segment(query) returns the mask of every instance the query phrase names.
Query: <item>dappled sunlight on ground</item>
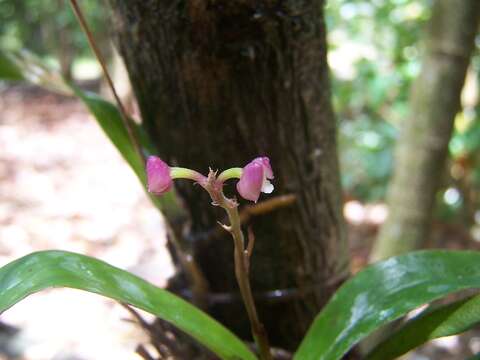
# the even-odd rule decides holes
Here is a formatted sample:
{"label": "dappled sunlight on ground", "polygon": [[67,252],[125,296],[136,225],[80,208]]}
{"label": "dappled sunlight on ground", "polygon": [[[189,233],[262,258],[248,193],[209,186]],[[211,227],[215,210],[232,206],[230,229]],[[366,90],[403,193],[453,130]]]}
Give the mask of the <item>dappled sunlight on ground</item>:
{"label": "dappled sunlight on ground", "polygon": [[356,200],[352,200],[346,202],[344,206],[344,214],[345,218],[349,223],[354,224],[359,224],[366,223],[370,224],[379,225],[384,222],[388,214],[388,210],[385,204],[363,204]]}
{"label": "dappled sunlight on ground", "polygon": [[[47,249],[62,249],[94,256],[121,268],[131,271],[162,287],[172,272],[171,261],[165,247],[165,235],[161,217],[148,201],[137,179],[78,101],[62,98],[27,88],[16,88],[0,93],[0,265],[33,251]],[[15,343],[25,359],[134,359],[133,351],[137,343],[146,337],[136,325],[125,321],[129,316],[123,308],[106,299],[72,290],[53,290],[36,294],[3,314],[1,321],[23,329]]]}

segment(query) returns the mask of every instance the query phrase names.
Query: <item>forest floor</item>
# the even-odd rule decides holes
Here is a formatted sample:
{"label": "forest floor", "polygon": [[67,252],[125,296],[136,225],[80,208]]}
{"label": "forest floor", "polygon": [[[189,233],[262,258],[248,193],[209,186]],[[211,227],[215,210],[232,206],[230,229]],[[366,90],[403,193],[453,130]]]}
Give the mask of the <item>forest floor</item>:
{"label": "forest floor", "polygon": [[[62,249],[94,256],[121,268],[129,270],[160,286],[164,286],[173,271],[170,258],[165,246],[165,237],[162,219],[150,204],[136,178],[95,122],[77,100],[51,94],[31,87],[17,86],[0,88],[0,266],[14,259],[34,251],[48,249]],[[0,359],[37,360],[51,359],[60,360],[140,359],[134,352],[138,343],[147,341],[147,335],[130,319],[130,315],[120,306],[107,299],[73,290],[55,289],[33,295],[1,315],[0,322]],[[369,248],[386,211],[382,204],[367,205],[350,201],[344,209],[349,223],[352,258],[352,270],[357,271],[366,264]],[[440,339],[409,355],[407,359],[462,359],[480,350],[480,332],[471,331],[465,335]],[[435,236],[445,248],[480,247],[466,239],[461,230],[438,224],[435,228]]]}

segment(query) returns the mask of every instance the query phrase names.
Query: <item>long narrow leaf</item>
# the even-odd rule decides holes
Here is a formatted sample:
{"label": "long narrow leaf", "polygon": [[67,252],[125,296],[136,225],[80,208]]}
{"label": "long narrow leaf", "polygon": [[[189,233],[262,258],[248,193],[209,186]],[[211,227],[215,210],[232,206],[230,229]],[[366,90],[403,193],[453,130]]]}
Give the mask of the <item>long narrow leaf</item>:
{"label": "long narrow leaf", "polygon": [[[0,51],[0,79],[9,80],[25,80],[53,91],[68,95],[75,94],[86,106],[104,132],[130,166],[139,179],[145,189],[146,179],[143,162],[130,140],[119,111],[115,105],[94,93],[85,91],[74,85],[66,83],[58,72],[51,69],[32,53],[25,50],[19,53]],[[148,195],[157,208],[162,209],[168,220],[179,216],[185,216],[183,208],[179,204],[174,191],[159,198]],[[141,126],[136,125],[135,131],[143,150],[147,154],[154,153],[155,149],[148,135]]]}
{"label": "long narrow leaf", "polygon": [[[143,184],[145,183],[144,165],[140,157],[136,152],[129,138],[118,109],[112,104],[93,93],[84,91],[75,85],[64,82],[60,75],[56,73],[41,62],[41,60],[31,53],[25,51],[21,53],[8,53],[4,51],[0,51],[0,79],[11,80],[26,80],[41,86],[46,86],[49,90],[51,85],[49,80],[55,79],[55,87],[60,88],[67,88],[70,93],[74,93],[84,103],[95,118],[100,126],[127,162],[132,168]],[[144,143],[142,146],[147,145],[149,151],[151,147],[143,137]],[[45,79],[44,83],[34,79]]]}
{"label": "long narrow leaf", "polygon": [[344,284],[315,319],[294,357],[295,360],[338,360],[356,344],[381,326],[404,315],[419,306],[449,294],[463,289],[480,287],[480,253],[464,251],[439,251],[422,251],[391,258],[366,268]]}
{"label": "long narrow leaf", "polygon": [[[126,128],[123,122],[119,111],[116,106],[100,97],[94,93],[84,91],[73,85],[69,86],[77,96],[82,100],[107,136],[118,150],[137,176],[146,191],[146,175],[143,161],[137,152],[130,139]],[[172,218],[182,213],[183,209],[179,204],[174,192],[172,191],[159,198],[147,193],[151,200],[158,208],[163,210],[167,218]],[[145,153],[152,153],[154,149],[147,135],[141,127],[136,126],[135,129],[136,134]]]}
{"label": "long narrow leaf", "polygon": [[36,55],[26,50],[13,52],[0,49],[0,80],[15,81],[24,80],[47,89],[54,92],[65,95],[72,95],[72,92],[67,85],[60,74],[56,71],[52,70],[49,66],[45,65]]}
{"label": "long narrow leaf", "polygon": [[83,101],[97,121],[100,126],[110,139],[139,178],[144,185],[146,177],[143,163],[140,157],[136,151],[129,138],[128,133],[124,125],[120,114],[117,108],[111,103],[103,99],[94,93],[84,91],[73,85],[71,87],[77,96]]}
{"label": "long narrow leaf", "polygon": [[15,62],[4,52],[0,51],[0,79],[7,80],[16,80],[14,81],[22,80],[24,79],[22,74],[21,72],[15,64]]}
{"label": "long narrow leaf", "polygon": [[445,336],[449,336],[461,333],[480,323],[480,296],[476,296],[471,298],[465,299],[446,305],[434,310],[421,314],[408,322],[401,328],[388,338],[377,346],[366,358],[369,360],[384,360],[395,359],[400,356],[430,340]]}
{"label": "long narrow leaf", "polygon": [[171,323],[189,334],[223,359],[241,359],[252,360],[256,357],[250,352],[243,342],[215,320],[180,298],[141,279],[123,270],[114,267],[96,259],[73,253],[58,251],[44,251],[31,254],[10,263],[0,269],[0,312],[2,312],[32,293],[51,287],[66,287],[79,289],[102,295],[134,306],[149,312]]}

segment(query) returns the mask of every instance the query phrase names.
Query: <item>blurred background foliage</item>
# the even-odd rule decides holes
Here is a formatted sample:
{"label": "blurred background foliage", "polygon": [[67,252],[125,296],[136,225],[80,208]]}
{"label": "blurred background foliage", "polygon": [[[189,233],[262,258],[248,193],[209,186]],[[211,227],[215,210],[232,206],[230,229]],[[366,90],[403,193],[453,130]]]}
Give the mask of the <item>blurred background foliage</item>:
{"label": "blurred background foliage", "polygon": [[[14,51],[18,51],[25,48],[43,57],[53,65],[58,67],[67,78],[71,78],[74,67],[79,67],[81,72],[83,67],[92,68],[93,59],[90,52],[86,38],[79,28],[76,19],[67,1],[61,0],[0,0],[0,48]],[[95,33],[97,40],[102,47],[108,46],[108,31],[106,31],[105,13],[104,8],[98,0],[82,0],[82,8],[89,20],[90,25]],[[94,74],[98,73],[93,69]]]}
{"label": "blurred background foliage", "polygon": [[[328,2],[328,15],[330,53],[329,60],[333,75],[333,97],[339,123],[339,143],[343,185],[348,199],[356,199],[362,202],[380,202],[384,199],[389,179],[393,170],[393,149],[399,128],[409,112],[409,97],[411,84],[419,72],[422,51],[421,34],[430,15],[432,0],[345,0]],[[480,204],[480,108],[478,98],[480,59],[478,51],[480,40],[477,45],[462,97],[462,109],[455,121],[455,131],[450,144],[450,161],[443,180],[443,185],[438,194],[437,220],[473,226],[480,221],[480,214],[477,210]],[[471,234],[476,238],[480,238],[479,234]]]}
{"label": "blurred background foliage", "polygon": [[[409,110],[409,92],[413,80],[419,72],[422,49],[420,39],[424,26],[430,15],[432,0],[329,0],[327,4],[327,19],[329,30],[329,60],[332,71],[333,97],[339,125],[339,143],[343,185],[347,199],[354,199],[363,202],[382,202],[385,196],[387,185],[393,169],[393,148],[399,129]],[[99,69],[67,3],[62,0],[0,0],[0,47],[16,51],[26,48],[41,56],[59,69],[64,76],[78,79],[99,76]],[[480,107],[478,96],[480,61],[478,40],[477,50],[473,58],[462,99],[463,109],[455,121],[455,133],[451,141],[449,166],[446,170],[442,188],[438,194],[437,219],[474,226],[480,222],[480,213],[476,210],[480,204]],[[95,0],[82,0],[82,7],[105,55],[113,59],[103,4]]]}
{"label": "blurred background foliage", "polygon": [[348,196],[364,201],[380,201],[384,198],[387,184],[393,168],[393,156],[392,152],[399,126],[408,113],[408,105],[410,87],[420,68],[420,48],[419,39],[425,23],[429,17],[430,1],[390,0],[365,1],[360,0],[329,1],[328,16],[330,32],[329,36],[330,50],[329,61],[333,71],[334,101],[339,121],[339,139],[343,179],[343,184]]}

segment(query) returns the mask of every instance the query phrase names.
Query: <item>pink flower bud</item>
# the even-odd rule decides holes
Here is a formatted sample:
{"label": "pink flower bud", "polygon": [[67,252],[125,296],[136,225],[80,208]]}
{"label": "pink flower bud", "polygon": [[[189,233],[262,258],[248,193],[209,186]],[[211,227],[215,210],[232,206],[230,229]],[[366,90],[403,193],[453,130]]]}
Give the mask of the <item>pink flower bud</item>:
{"label": "pink flower bud", "polygon": [[273,179],[273,172],[268,157],[258,157],[244,167],[239,181],[237,184],[237,190],[242,197],[251,201],[257,202],[261,192],[270,193],[273,191],[273,186],[268,179]]}
{"label": "pink flower bud", "polygon": [[147,175],[148,191],[156,195],[160,195],[168,191],[172,188],[173,182],[171,175],[171,170],[169,166],[163,161],[159,157],[153,156],[149,156],[147,160],[146,171],[147,169]]}

